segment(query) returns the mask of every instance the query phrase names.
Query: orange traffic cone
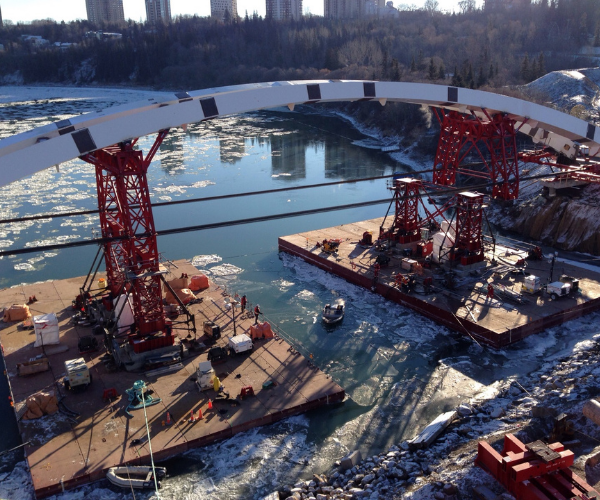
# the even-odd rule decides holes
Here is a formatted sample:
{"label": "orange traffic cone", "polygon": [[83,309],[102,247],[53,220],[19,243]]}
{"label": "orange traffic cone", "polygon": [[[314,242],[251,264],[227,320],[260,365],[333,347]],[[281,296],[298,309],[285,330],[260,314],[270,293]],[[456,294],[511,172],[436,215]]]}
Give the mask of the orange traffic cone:
{"label": "orange traffic cone", "polygon": [[193,409],[192,409],[190,413],[190,417],[189,422],[192,423],[196,421],[196,418],[195,420]]}
{"label": "orange traffic cone", "polygon": [[197,420],[199,420],[203,419],[203,416],[201,408],[200,409],[199,407],[198,412]]}
{"label": "orange traffic cone", "polygon": [[212,400],[209,399],[208,405],[208,409],[210,410],[213,409]]}
{"label": "orange traffic cone", "polygon": [[171,425],[171,417],[169,412],[167,410],[166,417],[166,425]]}

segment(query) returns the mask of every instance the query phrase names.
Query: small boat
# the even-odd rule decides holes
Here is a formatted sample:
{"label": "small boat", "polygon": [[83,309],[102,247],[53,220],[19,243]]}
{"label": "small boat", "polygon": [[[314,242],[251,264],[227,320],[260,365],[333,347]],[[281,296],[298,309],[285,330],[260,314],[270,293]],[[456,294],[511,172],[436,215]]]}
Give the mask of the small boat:
{"label": "small boat", "polygon": [[343,300],[339,300],[332,305],[327,303],[323,309],[322,316],[323,322],[329,325],[334,324],[339,322],[343,319],[345,311],[345,303]]}
{"label": "small boat", "polygon": [[[107,479],[116,486],[129,489],[133,488],[140,489],[153,489],[155,485],[152,468],[152,466],[120,466],[109,468],[106,474]],[[166,476],[166,467],[154,467],[158,487],[160,488],[161,484],[159,480]]]}

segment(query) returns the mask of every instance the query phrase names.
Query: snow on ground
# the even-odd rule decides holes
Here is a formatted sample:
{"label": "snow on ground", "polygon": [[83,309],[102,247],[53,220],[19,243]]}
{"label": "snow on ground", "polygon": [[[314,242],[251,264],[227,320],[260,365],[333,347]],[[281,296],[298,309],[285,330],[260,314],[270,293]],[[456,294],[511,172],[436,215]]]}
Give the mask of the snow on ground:
{"label": "snow on ground", "polygon": [[556,71],[551,72],[532,82],[521,87],[526,94],[541,100],[547,105],[569,113],[575,106],[580,105],[585,107],[593,120],[598,121],[598,114],[597,109],[600,105],[600,68],[585,68],[587,69]]}
{"label": "snow on ground", "polygon": [[[574,470],[586,480],[585,459],[597,452],[600,439],[600,427],[582,416],[582,406],[597,393],[597,380],[600,373],[600,332],[598,328],[599,315],[597,313],[556,328],[546,341],[564,342],[564,349],[549,358],[543,368],[528,375],[507,379],[496,384],[497,391],[487,399],[473,400],[458,407],[459,418],[427,449],[411,450],[408,442],[404,441],[373,457],[368,457],[348,471],[334,470],[325,477],[313,476],[315,492],[330,493],[330,498],[344,498],[350,492],[354,494],[353,498],[366,498],[370,500],[394,499],[427,500],[450,500],[456,492],[462,500],[473,498],[473,487],[483,485],[500,495],[505,491],[492,477],[474,465],[479,441],[485,440],[491,443],[497,451],[501,451],[504,434],[511,433],[525,443],[548,437],[552,427],[552,418],[564,412],[574,424],[576,442],[569,447],[577,456]],[[545,355],[548,346],[539,335],[526,339],[532,350],[526,355]],[[284,498],[295,491],[306,492],[312,486],[309,479],[286,487]],[[581,335],[581,340],[575,340],[576,335]],[[569,331],[563,336],[566,327]],[[595,481],[588,477],[591,484]]]}
{"label": "snow on ground", "polygon": [[[356,141],[355,144],[369,149],[380,149],[383,147],[397,145],[400,143],[400,137],[385,137],[378,128],[369,127],[361,123],[352,116],[340,111],[335,111],[334,114],[347,121],[355,128],[363,134],[372,140]],[[391,152],[390,155],[394,160],[408,166],[416,171],[430,170],[432,158],[422,155],[415,153],[416,142],[409,147],[399,151]]]}

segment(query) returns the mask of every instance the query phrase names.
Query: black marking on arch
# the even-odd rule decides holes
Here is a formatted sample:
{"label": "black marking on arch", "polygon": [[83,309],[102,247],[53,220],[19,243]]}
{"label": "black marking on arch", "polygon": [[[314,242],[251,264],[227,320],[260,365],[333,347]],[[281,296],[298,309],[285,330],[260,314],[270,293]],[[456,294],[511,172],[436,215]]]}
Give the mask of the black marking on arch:
{"label": "black marking on arch", "polygon": [[318,84],[308,84],[307,86],[308,100],[311,101],[316,101],[321,100],[321,96],[320,85]]}
{"label": "black marking on arch", "polygon": [[54,123],[57,125],[57,129],[61,129],[69,126],[72,125],[70,121],[70,119],[64,119]]}
{"label": "black marking on arch", "polygon": [[71,135],[81,155],[82,154],[96,150],[97,147],[89,131],[90,130],[86,128],[76,132]]}
{"label": "black marking on arch", "polygon": [[191,101],[192,99],[190,95],[186,92],[179,92],[174,95],[178,98],[180,103],[183,102]]}
{"label": "black marking on arch", "polygon": [[215,117],[219,115],[218,109],[214,97],[209,97],[211,98],[201,99],[200,102],[205,119]]}
{"label": "black marking on arch", "polygon": [[57,122],[56,123],[57,128],[59,131],[59,135],[63,135],[74,131],[75,130],[74,126],[72,126],[70,119],[64,119]]}
{"label": "black marking on arch", "polygon": [[376,93],[375,84],[374,82],[363,82],[363,86],[364,96],[366,98],[374,98],[376,97]]}
{"label": "black marking on arch", "polygon": [[59,135],[62,135],[60,136],[73,132],[75,129],[75,127],[71,125],[71,126],[61,129],[59,129]]}
{"label": "black marking on arch", "polygon": [[596,127],[592,124],[588,124],[586,136],[590,141],[593,141],[594,140]]}
{"label": "black marking on arch", "polygon": [[448,87],[448,101],[453,103],[457,103],[458,101],[458,88],[456,87]]}

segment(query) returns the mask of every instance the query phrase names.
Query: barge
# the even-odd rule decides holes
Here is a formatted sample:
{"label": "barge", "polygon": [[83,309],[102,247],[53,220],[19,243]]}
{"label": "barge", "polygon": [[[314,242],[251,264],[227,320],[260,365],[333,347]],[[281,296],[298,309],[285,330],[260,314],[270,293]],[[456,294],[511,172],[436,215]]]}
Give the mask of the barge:
{"label": "barge", "polygon": [[[385,218],[378,218],[280,237],[278,241],[279,250],[301,258],[307,262],[396,303],[405,306],[434,321],[478,342],[496,348],[501,348],[521,340],[529,336],[600,309],[600,273],[587,268],[577,267],[576,263],[542,259],[529,261],[527,252],[499,245],[495,245],[485,252],[485,258],[476,263],[438,265],[417,254],[421,240],[408,244],[382,248],[376,239],[365,238],[365,234],[379,234]],[[529,294],[522,289],[526,277],[534,273],[543,284],[566,276],[578,282],[577,289],[568,295],[555,300],[543,288]],[[323,241],[340,240],[335,252],[325,251]]]}
{"label": "barge", "polygon": [[[35,347],[35,331],[23,328],[23,322],[4,322],[0,335],[11,393],[25,450],[36,498],[42,498],[105,478],[112,467],[149,465],[150,454],[143,411],[130,410],[131,418],[126,413],[128,405],[127,392],[141,377],[160,403],[146,407],[154,461],[159,462],[189,450],[216,442],[261,425],[266,425],[332,403],[344,401],[345,391],[327,375],[310,363],[273,330],[272,338],[255,338],[252,352],[229,357],[213,368],[229,398],[222,398],[212,389],[199,391],[196,382],[198,364],[207,361],[208,352],[201,345],[226,348],[234,329],[230,298],[225,290],[211,282],[208,288],[198,293],[199,302],[188,306],[200,323],[207,321],[220,326],[219,339],[209,339],[203,331],[194,339],[174,329],[175,344],[180,346],[181,366],[174,365],[144,373],[117,370],[108,360],[104,348],[83,354],[78,351],[79,339],[94,334],[92,326],[73,321],[72,299],[78,295],[83,277],[11,287],[0,291],[0,304],[6,308],[14,304],[23,304],[34,294],[37,300],[29,306],[33,315],[55,313],[58,320],[60,345]],[[62,383],[65,361],[83,356],[94,381],[83,391],[66,391]],[[57,397],[61,411],[32,420],[23,420],[27,399],[38,393],[52,394]],[[26,376],[19,376],[18,366],[42,355],[48,361],[49,369]],[[253,318],[236,310],[235,327],[238,334],[251,333]],[[196,275],[199,271],[186,261],[176,261],[177,274]],[[190,415],[202,416],[191,421]]]}

